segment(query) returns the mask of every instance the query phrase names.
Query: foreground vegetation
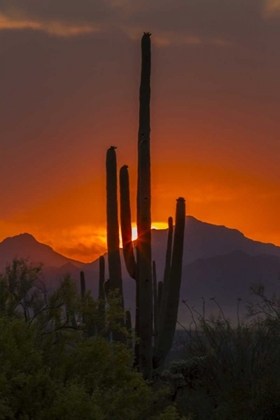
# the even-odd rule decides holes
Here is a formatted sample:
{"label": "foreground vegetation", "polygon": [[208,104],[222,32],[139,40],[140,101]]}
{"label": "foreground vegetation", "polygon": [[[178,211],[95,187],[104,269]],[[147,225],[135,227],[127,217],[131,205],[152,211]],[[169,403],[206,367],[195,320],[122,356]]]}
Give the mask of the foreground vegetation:
{"label": "foreground vegetation", "polygon": [[183,340],[184,350],[184,359],[171,361],[169,369],[162,373],[162,379],[169,383],[173,392],[174,400],[180,413],[190,413],[192,419],[203,420],[275,420],[280,419],[280,299],[276,295],[269,299],[266,295],[263,286],[252,288],[254,303],[248,306],[248,317],[243,323],[238,320],[237,325],[233,326],[225,317],[220,306],[220,316],[208,319],[203,315],[194,312],[189,308],[193,316],[193,329],[186,332],[189,336],[188,340]]}
{"label": "foreground vegetation", "polygon": [[[208,319],[203,315],[193,314],[193,328],[187,331],[190,339],[180,342],[184,349],[183,359],[171,361],[168,368],[148,382],[133,367],[133,353],[131,349],[132,334],[118,323],[123,310],[117,296],[111,295],[110,302],[105,309],[105,319],[100,317],[100,303],[87,292],[81,298],[74,283],[67,275],[57,290],[51,292],[46,290],[40,280],[41,267],[35,266],[24,260],[14,260],[0,277],[0,419],[74,419],[86,419],[105,420],[109,419],[192,420],[280,420],[280,300],[276,295],[268,300],[262,287],[254,289],[255,302],[248,309],[248,321],[232,326],[222,313],[218,318]],[[115,329],[126,338],[123,342],[113,342],[109,339]]]}
{"label": "foreground vegetation", "polygon": [[126,343],[112,342],[108,339],[112,330],[119,328],[116,321],[120,316],[121,306],[117,298],[112,296],[106,312],[105,324],[100,316],[100,304],[87,293],[81,299],[74,284],[69,277],[65,277],[56,291],[48,292],[40,280],[41,267],[35,266],[24,260],[14,260],[0,278],[0,419],[39,419],[69,419],[90,419],[94,420],[127,419],[176,420],[181,418],[168,397],[168,389],[161,387],[155,393],[149,384],[145,382],[141,374],[133,370],[133,355],[130,349],[130,334],[124,329],[120,332],[127,337]]}

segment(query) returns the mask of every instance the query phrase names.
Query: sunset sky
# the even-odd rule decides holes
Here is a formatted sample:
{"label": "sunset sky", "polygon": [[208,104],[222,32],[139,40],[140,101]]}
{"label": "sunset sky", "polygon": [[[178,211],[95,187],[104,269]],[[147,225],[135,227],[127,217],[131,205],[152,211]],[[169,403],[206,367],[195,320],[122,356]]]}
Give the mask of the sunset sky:
{"label": "sunset sky", "polygon": [[187,213],[201,220],[238,229],[250,238],[280,244],[280,0],[0,0],[0,134],[1,156],[0,183],[1,198],[0,213],[0,239],[27,231],[65,256],[90,262],[106,250],[105,231],[105,157],[108,146],[117,146],[118,165],[128,164],[131,176],[132,202],[135,203],[137,135],[138,125],[138,95],[140,76],[140,41],[143,31],[152,32],[152,74],[151,131],[153,201],[152,216],[154,226],[163,227],[169,215],[174,215],[176,197],[186,197]]}

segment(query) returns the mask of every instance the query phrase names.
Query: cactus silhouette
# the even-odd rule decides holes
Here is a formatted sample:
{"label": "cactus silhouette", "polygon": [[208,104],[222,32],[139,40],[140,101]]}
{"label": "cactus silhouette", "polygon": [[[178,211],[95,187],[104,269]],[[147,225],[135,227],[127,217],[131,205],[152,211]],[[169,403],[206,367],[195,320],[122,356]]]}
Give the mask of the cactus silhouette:
{"label": "cactus silhouette", "polygon": [[[159,326],[159,331],[155,355],[154,362],[155,363],[154,367],[162,367],[165,359],[171,349],[176,329],[177,318],[178,312],[180,293],[182,270],[185,222],[185,199],[181,197],[177,199],[175,222],[174,243],[173,242],[172,258],[169,276],[164,279],[163,290],[161,301],[160,317]],[[166,287],[168,292],[164,299],[164,293]],[[163,308],[163,300],[166,299],[166,303]]]}
{"label": "cactus silhouette", "polygon": [[137,230],[138,234],[136,251],[137,261],[137,276],[138,302],[138,318],[139,328],[138,335],[140,340],[139,345],[139,368],[145,377],[151,377],[152,367],[152,337],[153,333],[152,310],[153,305],[152,290],[151,220],[151,185],[150,140],[150,102],[151,46],[150,33],[144,33],[141,42],[142,64],[141,72],[140,93],[139,127],[138,136],[138,170],[137,193]]}
{"label": "cactus silhouette", "polygon": [[[119,234],[118,211],[117,188],[117,162],[115,149],[117,147],[112,146],[107,150],[106,161],[106,176],[107,198],[107,238],[108,258],[108,262],[110,286],[110,291],[119,291],[121,302],[121,306],[124,307],[121,265],[119,245]],[[124,336],[117,331],[113,331],[112,336],[114,341],[124,341]],[[124,319],[119,319],[120,323],[124,326]]]}
{"label": "cactus silhouette", "polygon": [[158,335],[158,328],[159,316],[158,299],[157,280],[156,263],[154,260],[152,264],[153,285],[153,321],[154,335],[155,339],[154,340],[154,344],[156,344]]}
{"label": "cactus silhouette", "polygon": [[158,332],[163,329],[164,315],[166,311],[168,300],[170,284],[170,277],[171,263],[172,251],[173,229],[173,218],[169,216],[168,221],[168,229],[167,246],[165,260],[164,278],[163,279],[162,288],[161,301],[159,309],[159,319]]}
{"label": "cactus silhouette", "polygon": [[[152,263],[151,228],[151,172],[150,149],[150,102],[151,46],[150,33],[144,33],[141,42],[142,65],[141,70],[138,145],[137,213],[137,227],[138,235],[135,253],[132,238],[128,165],[123,165],[120,170],[120,203],[121,227],[123,246],[123,254],[127,271],[132,278],[136,280],[136,308],[135,331],[139,340],[135,346],[135,355],[136,365],[145,378],[151,379],[153,368],[162,367],[165,359],[171,348],[176,328],[181,279],[185,218],[185,201],[182,197],[177,200],[176,211],[174,240],[172,250],[173,230],[173,218],[168,218],[168,234],[165,261],[164,280],[157,283],[155,262]],[[116,193],[117,189],[116,162],[115,148],[111,147],[107,152],[106,166],[107,170],[107,232],[109,271],[110,282],[105,283],[106,289],[119,287],[122,294],[121,274],[119,253],[117,207]],[[129,321],[126,314],[126,327]],[[153,344],[153,334],[155,338]]]}
{"label": "cactus silhouette", "polygon": [[85,280],[85,276],[83,271],[81,271],[80,274],[80,283],[81,297],[83,298],[85,294],[86,289]]}
{"label": "cactus silhouette", "polygon": [[128,272],[130,276],[134,279],[136,279],[136,263],[133,250],[132,236],[131,217],[130,201],[129,188],[129,184],[128,165],[123,165],[120,170],[120,206],[121,224],[121,228],[123,247],[123,253],[126,266]]}
{"label": "cactus silhouette", "polygon": [[[97,298],[98,302],[98,318],[94,321],[88,319],[87,314],[83,313],[83,318],[82,316],[83,323],[88,323],[87,328],[87,333],[90,337],[97,334],[100,335],[104,335],[105,331],[105,293],[104,289],[105,277],[105,260],[103,256],[99,256],[99,277],[98,294]],[[80,283],[81,297],[83,301],[86,295],[86,288],[85,275],[82,270],[80,273]]]}
{"label": "cactus silhouette", "polygon": [[99,259],[99,277],[98,298],[98,316],[99,320],[98,327],[98,331],[100,334],[104,334],[105,326],[105,292],[104,288],[105,280],[105,261],[104,256],[100,256]]}
{"label": "cactus silhouette", "polygon": [[159,313],[161,305],[162,296],[163,288],[163,281],[159,281],[158,284],[157,299],[158,303],[157,307],[158,305],[158,313]]}
{"label": "cactus silhouette", "polygon": [[121,296],[123,292],[122,287],[122,278],[119,245],[119,233],[118,212],[117,189],[117,165],[115,147],[111,146],[107,151],[106,162],[107,200],[107,237],[108,257],[108,261],[110,285],[111,290],[119,289]]}

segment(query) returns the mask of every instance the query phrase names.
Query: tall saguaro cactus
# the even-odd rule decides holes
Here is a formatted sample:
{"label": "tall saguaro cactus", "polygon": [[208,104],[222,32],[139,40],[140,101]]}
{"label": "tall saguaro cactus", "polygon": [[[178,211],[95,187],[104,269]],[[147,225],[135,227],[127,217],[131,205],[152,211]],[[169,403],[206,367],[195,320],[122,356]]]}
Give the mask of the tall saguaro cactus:
{"label": "tall saguaro cactus", "polygon": [[137,259],[137,278],[139,322],[139,368],[145,377],[149,377],[152,370],[152,336],[153,332],[152,327],[152,309],[153,305],[152,294],[152,261],[151,238],[151,180],[150,147],[150,91],[151,55],[151,46],[150,33],[144,33],[141,43],[142,61],[140,91],[139,127],[138,138],[138,178],[137,201],[137,227],[138,235],[136,251]]}
{"label": "tall saguaro cactus", "polygon": [[[132,238],[128,166],[124,165],[120,170],[120,196],[121,226],[123,246],[123,253],[127,270],[130,276],[136,280],[136,317],[135,326],[136,334],[139,339],[135,346],[135,361],[140,371],[146,379],[151,379],[153,367],[162,367],[165,359],[171,347],[176,327],[181,280],[185,217],[185,200],[181,198],[177,199],[174,241],[173,240],[173,221],[171,216],[168,220],[168,237],[164,277],[163,282],[157,283],[156,274],[156,266],[153,262],[153,276],[152,272],[151,219],[151,173],[150,150],[150,102],[151,46],[150,33],[144,33],[141,42],[142,65],[141,70],[138,145],[137,213],[137,226],[138,236],[135,256]],[[118,235],[117,202],[116,193],[117,187],[115,147],[111,147],[107,152],[107,228],[109,271],[110,282],[105,282],[105,287],[112,289],[119,287],[122,294],[120,262],[119,252],[115,252],[119,245]],[[156,334],[153,347],[153,329]]]}

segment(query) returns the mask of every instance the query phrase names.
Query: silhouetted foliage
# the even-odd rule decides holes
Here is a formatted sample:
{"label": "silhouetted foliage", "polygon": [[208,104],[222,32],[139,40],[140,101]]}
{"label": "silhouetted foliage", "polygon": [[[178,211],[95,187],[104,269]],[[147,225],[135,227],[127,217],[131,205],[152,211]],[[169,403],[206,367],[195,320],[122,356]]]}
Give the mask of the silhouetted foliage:
{"label": "silhouetted foliage", "polygon": [[[46,289],[40,277],[42,267],[31,264],[28,260],[15,258],[0,277],[0,419],[32,419],[36,420],[89,419],[99,420],[110,419],[134,419],[175,420],[180,418],[175,407],[171,407],[166,397],[167,390],[162,388],[155,392],[133,368],[133,354],[129,348],[131,337],[126,328],[121,327],[118,320],[123,311],[117,291],[108,293],[109,304],[105,307],[105,325],[99,320],[100,308],[99,302],[91,297],[90,292],[85,292],[81,298],[74,283],[69,276],[65,276],[57,290],[51,292]],[[127,339],[127,344],[108,341],[107,330],[119,329]],[[101,324],[104,330],[98,329]]]}

